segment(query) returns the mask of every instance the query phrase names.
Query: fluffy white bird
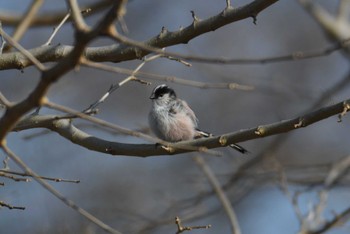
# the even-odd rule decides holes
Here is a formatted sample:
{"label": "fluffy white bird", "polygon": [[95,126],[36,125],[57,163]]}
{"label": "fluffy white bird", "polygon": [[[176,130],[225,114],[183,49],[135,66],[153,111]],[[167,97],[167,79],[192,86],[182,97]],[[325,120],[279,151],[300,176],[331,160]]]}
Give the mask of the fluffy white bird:
{"label": "fluffy white bird", "polygon": [[[152,107],[149,116],[149,122],[151,129],[158,138],[170,142],[175,142],[203,137],[210,137],[212,134],[202,131],[197,128],[198,124],[198,120],[193,111],[184,100],[177,98],[175,91],[164,84],[154,87],[154,89],[150,97],[152,101]],[[236,144],[231,144],[230,147],[244,154],[248,152],[246,149]]]}

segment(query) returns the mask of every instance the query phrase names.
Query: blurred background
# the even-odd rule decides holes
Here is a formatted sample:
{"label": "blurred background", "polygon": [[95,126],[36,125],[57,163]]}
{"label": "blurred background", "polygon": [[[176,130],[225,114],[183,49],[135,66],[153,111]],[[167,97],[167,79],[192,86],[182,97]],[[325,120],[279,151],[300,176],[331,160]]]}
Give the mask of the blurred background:
{"label": "blurred background", "polygon": [[[209,193],[212,189],[206,178],[193,160],[193,154],[144,158],[107,155],[90,151],[70,142],[53,132],[47,133],[40,129],[9,133],[7,140],[9,147],[40,175],[81,180],[79,184],[50,182],[56,189],[96,216],[123,233],[176,233],[174,217],[179,215],[185,226],[212,224],[212,229],[195,231],[190,233],[230,233],[229,221],[215,194]],[[218,157],[203,155],[223,186],[236,212],[242,233],[253,234],[298,233],[301,225],[291,200],[292,196],[297,193],[296,203],[305,219],[312,207],[318,204],[320,199],[318,195],[333,163],[350,155],[349,133],[350,128],[348,115],[339,124],[335,116],[305,128],[280,135],[239,143],[251,152],[247,157],[229,149],[217,149],[225,155]],[[158,59],[145,65],[141,71],[210,83],[229,82],[252,86],[255,90],[203,89],[171,83],[166,83],[175,89],[179,97],[187,101],[199,118],[200,128],[218,134],[226,133],[296,117],[303,113],[348,99],[350,88],[345,83],[338,88],[334,88],[340,81],[349,80],[349,57],[345,52],[337,51],[326,56],[305,60],[249,65],[229,65],[193,63],[191,68],[167,59]],[[322,51],[335,43],[297,1],[280,1],[258,14],[256,26],[250,18],[223,27],[194,39],[187,44],[170,47],[167,51],[200,56],[236,58],[262,58],[289,54],[299,51]],[[2,233],[99,233],[103,232],[54,197],[35,182],[17,182],[0,177],[5,186],[0,187],[2,201],[14,205],[27,207],[25,211],[2,208],[0,223]],[[192,23],[191,9],[201,20],[216,15],[226,7],[226,1],[172,0],[155,0],[143,1],[133,0],[128,2],[125,22],[129,31],[128,37],[142,42],[158,34],[163,26],[170,31],[175,31]],[[125,75],[82,67],[68,73],[51,88],[48,96],[50,100],[81,111],[101,97],[111,85],[124,79]],[[151,102],[148,98],[153,88],[164,81],[150,80],[151,86],[130,82],[115,92],[99,108],[98,118],[135,130],[148,128],[147,117]],[[35,86],[41,74],[32,66],[22,70],[6,70],[0,72],[0,91],[11,101],[23,101]],[[326,219],[331,219],[337,213],[350,206],[349,193],[349,176],[345,175],[329,192],[326,205],[322,213]],[[55,25],[30,28],[19,42],[26,48],[39,47],[47,41]],[[143,143],[144,140],[112,133],[75,119],[74,123],[88,133],[107,140],[130,143]],[[0,14],[22,15],[30,5],[30,1],[0,1]],[[53,41],[53,45],[60,44],[73,45],[74,33],[72,23],[65,23]],[[38,14],[66,11],[65,1],[46,0]],[[336,14],[339,1],[312,1],[332,14]],[[136,60],[112,65],[134,70],[141,62]],[[327,233],[335,234],[349,233],[350,226],[346,224]],[[88,24],[93,25],[103,16],[103,12],[85,18]],[[89,46],[100,46],[113,44],[109,39],[99,39]],[[15,28],[3,21],[3,29],[11,35]],[[232,1],[234,8],[252,2],[247,0]],[[95,1],[79,0],[80,6],[87,6]],[[41,114],[54,113],[50,110],[41,109]],[[14,164],[10,163],[10,169],[19,170]]]}

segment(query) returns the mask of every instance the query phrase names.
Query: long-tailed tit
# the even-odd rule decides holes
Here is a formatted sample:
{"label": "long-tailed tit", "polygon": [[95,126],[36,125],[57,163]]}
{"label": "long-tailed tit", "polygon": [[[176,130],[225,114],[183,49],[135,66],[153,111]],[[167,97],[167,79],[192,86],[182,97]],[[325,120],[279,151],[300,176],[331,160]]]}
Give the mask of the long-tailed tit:
{"label": "long-tailed tit", "polygon": [[[164,84],[154,87],[154,89],[150,97],[152,101],[152,107],[149,116],[149,122],[151,129],[155,134],[158,137],[163,140],[171,142],[175,142],[203,137],[210,137],[212,134],[197,129],[198,121],[193,111],[184,100],[178,99],[173,89]],[[247,153],[248,151],[242,147],[236,144],[228,145],[241,153]]]}

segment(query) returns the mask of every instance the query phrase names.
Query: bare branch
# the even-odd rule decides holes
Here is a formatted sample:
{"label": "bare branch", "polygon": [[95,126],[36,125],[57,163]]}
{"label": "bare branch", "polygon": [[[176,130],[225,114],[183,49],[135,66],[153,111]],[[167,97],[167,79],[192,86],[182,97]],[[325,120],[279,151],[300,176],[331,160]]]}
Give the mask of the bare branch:
{"label": "bare branch", "polygon": [[[59,30],[70,17],[71,15],[71,13],[67,13],[57,27],[54,28],[53,32],[46,43],[45,42],[44,46],[48,46],[52,44],[51,43],[54,37],[58,32]],[[82,13],[83,15],[89,13],[91,10],[91,8],[87,8],[87,9],[81,11],[81,15]]]}
{"label": "bare branch", "polygon": [[301,226],[302,233],[309,234],[319,234],[324,233],[341,222],[344,222],[345,220],[350,218],[350,207],[345,210],[339,214],[335,215],[335,217],[328,221],[323,217],[323,211],[326,205],[327,200],[328,196],[328,190],[332,187],[343,177],[350,166],[350,156],[348,156],[333,164],[333,165],[324,181],[324,188],[319,194],[319,203],[314,208],[310,210],[308,215],[304,221],[302,227]]}
{"label": "bare branch", "polygon": [[[348,21],[340,20],[339,20],[338,16],[334,15],[333,15],[322,7],[314,2],[315,1],[305,0],[300,0],[298,1],[305,10],[309,12],[309,13],[316,21],[321,27],[326,34],[326,35],[331,37],[333,40],[340,41],[346,39],[350,37],[350,32],[349,25]],[[347,49],[345,51],[349,54],[350,50],[349,48],[345,48]],[[341,15],[344,13],[340,13]]]}
{"label": "bare branch", "polygon": [[70,13],[68,13],[62,20],[57,27],[56,27],[46,43],[44,43],[44,46],[48,46],[52,44],[51,43],[54,37],[57,33],[59,30],[63,25],[69,18],[70,17]]}
{"label": "bare branch", "polygon": [[197,155],[193,158],[197,165],[202,171],[204,175],[205,175],[216,194],[224,209],[229,219],[231,227],[232,234],[241,234],[241,232],[236,213],[235,212],[232,206],[230,201],[223,190],[213,171],[211,169],[200,155]]}
{"label": "bare branch", "polygon": [[[138,43],[137,46],[115,45],[104,47],[87,49],[85,54],[87,59],[97,62],[105,61],[118,62],[141,58],[154,51],[154,48],[162,48],[183,43],[187,43],[192,39],[206,33],[217,29],[231,23],[254,16],[265,9],[278,1],[279,0],[256,0],[239,8],[226,9],[224,14],[222,13],[201,21],[194,28],[192,24],[178,31],[172,32],[168,31],[160,37],[160,34],[142,43]],[[56,61],[66,56],[74,48],[67,46],[57,46],[53,48],[50,47],[45,49],[43,51],[49,52],[39,58],[42,62]],[[5,57],[0,58],[0,70],[4,69],[17,68],[19,66],[14,55],[8,55]],[[162,53],[164,55],[185,59],[185,56],[178,56],[178,54],[172,53]],[[29,65],[25,60],[20,65],[25,67]],[[42,48],[36,48],[37,51],[43,53]],[[156,49],[157,53],[161,52],[160,49]],[[106,30],[100,30],[104,32],[108,32],[107,27]],[[34,54],[35,54],[35,51],[30,51]],[[111,34],[112,30],[108,33]]]}
{"label": "bare branch", "polygon": [[[168,151],[159,146],[152,144],[130,144],[106,141],[90,135],[78,129],[69,121],[65,119],[57,120],[57,116],[28,116],[20,122],[14,130],[18,131],[31,128],[47,128],[58,133],[69,140],[86,148],[92,150],[107,154],[144,157],[171,154],[178,154],[193,151],[203,151],[207,153],[206,148],[211,149],[213,148],[224,147],[230,144],[237,143],[244,141],[265,137],[296,130],[295,126],[302,118],[302,123],[299,127],[304,127],[313,124],[342,112],[345,104],[350,102],[350,98],[337,104],[322,108],[313,112],[308,113],[300,117],[270,124],[230,133],[219,135],[213,137],[180,142],[172,144],[166,142],[158,141],[162,144],[171,147],[172,151]],[[53,103],[46,102],[45,106],[76,115],[82,118],[96,123],[102,126],[137,137],[141,137],[154,142],[157,140],[147,135],[129,130],[101,120]],[[225,145],[222,145],[220,139],[225,139]]]}
{"label": "bare branch", "polygon": [[120,232],[112,228],[85,210],[76,205],[73,201],[65,197],[56,190],[49,184],[45,181],[41,179],[39,175],[37,174],[32,170],[15,154],[5,145],[1,145],[1,147],[6,154],[20,167],[28,174],[32,176],[39,184],[56,197],[68,206],[99,227],[106,231],[110,233],[117,234],[121,234]]}
{"label": "bare branch", "polygon": [[[152,79],[153,80],[158,80],[175,83],[188,86],[191,86],[204,89],[228,89],[232,90],[236,89],[245,91],[249,91],[254,90],[254,86],[246,85],[235,83],[208,83],[180,78],[179,77],[162,75],[150,73],[138,71],[133,75],[135,76]],[[123,74],[132,75],[133,71],[128,69],[122,68],[94,62],[83,59],[81,64],[86,66],[91,67],[102,70]]]}
{"label": "bare branch", "polygon": [[7,99],[0,91],[0,104],[6,106],[4,107],[8,107],[11,106],[11,102],[7,100]]}
{"label": "bare branch", "polygon": [[[1,43],[0,48],[0,55],[2,55],[4,48],[6,44],[6,42],[1,33],[0,34]],[[0,20],[0,29],[2,29],[2,23]]]}
{"label": "bare branch", "polygon": [[12,175],[9,175],[1,171],[0,172],[0,177],[2,177],[10,179],[17,182],[30,182],[30,179],[26,178],[19,178]]}
{"label": "bare branch", "polygon": [[336,215],[335,218],[327,222],[319,229],[314,231],[310,231],[305,234],[320,234],[325,233],[332,228],[345,220],[349,218],[350,214],[350,207],[348,207],[342,212]]}
{"label": "bare branch", "polygon": [[[313,51],[299,51],[284,55],[260,58],[249,58],[245,59],[235,58],[214,58],[195,56],[186,55],[161,51],[152,47],[145,47],[141,44],[137,44],[137,46],[157,52],[165,57],[174,58],[171,56],[176,56],[176,60],[181,60],[186,65],[190,65],[181,59],[195,62],[216,64],[225,65],[235,64],[240,65],[250,65],[259,64],[263,65],[272,63],[276,63],[288,61],[294,61],[317,58],[321,57],[328,56],[335,52],[345,48],[349,45],[349,39],[345,39],[333,45],[331,45],[322,49]],[[91,61],[102,62],[107,61],[120,62],[126,60],[135,59],[133,58],[125,58],[121,57],[128,51],[126,51],[129,47],[125,48],[122,46],[111,45],[102,47],[87,48],[85,52],[86,58]],[[50,62],[59,60],[67,56],[73,48],[72,46],[64,45],[55,45],[57,46],[40,47],[28,50],[42,62]],[[17,51],[12,53],[7,53],[0,57],[0,70],[12,69],[14,68],[21,69],[31,65],[31,63],[18,55]],[[119,57],[119,61],[114,61],[112,56]]]}
{"label": "bare branch", "polygon": [[85,22],[82,16],[81,11],[76,0],[68,0],[69,5],[72,15],[72,16],[74,23],[75,28],[76,26],[77,31],[88,31],[89,29],[88,25]]}
{"label": "bare branch", "polygon": [[300,224],[302,224],[303,218],[303,216],[299,206],[298,205],[298,197],[299,193],[295,193],[294,195],[289,191],[288,187],[288,183],[285,171],[282,169],[280,165],[279,166],[278,170],[280,178],[280,183],[279,185],[281,189],[285,195],[290,201],[293,207],[295,213],[297,217]]}
{"label": "bare branch", "polygon": [[[81,118],[102,126],[107,127],[116,131],[132,136],[142,138],[151,142],[157,143],[154,145],[148,145],[148,150],[150,149],[158,151],[164,154],[173,154],[176,150],[192,151],[196,151],[218,156],[222,154],[221,153],[214,151],[209,150],[205,147],[201,146],[193,146],[174,143],[167,142],[150,136],[146,134],[140,132],[136,132],[131,130],[108,122],[85,114],[81,112],[76,111],[64,106],[60,105],[47,101],[45,101],[44,106],[70,114],[75,115]],[[117,148],[115,149],[112,148],[111,142],[108,142],[108,144],[99,146],[95,145],[99,148],[101,146],[103,147],[102,152],[115,155],[115,154],[119,154],[113,150],[118,150],[122,149],[117,146],[122,146],[130,150],[129,146],[133,144],[124,144],[118,143],[116,144]],[[79,138],[84,141],[86,140],[87,134],[81,132],[80,138],[78,135],[75,135],[76,139],[75,141],[79,139]],[[141,153],[140,148],[135,148],[131,151],[137,152],[143,156],[144,156],[145,151]],[[89,138],[94,142],[96,142],[97,138]],[[74,130],[72,128],[71,130],[78,134],[76,127]],[[70,122],[67,123],[71,126]],[[133,155],[136,156],[142,156],[140,155]],[[67,124],[66,122],[62,124]],[[89,145],[93,147],[94,145]],[[107,143],[106,141],[103,143]]]}
{"label": "bare branch", "polygon": [[6,203],[2,201],[0,201],[0,207],[6,207],[10,209],[14,209],[25,210],[25,207],[13,206]]}
{"label": "bare branch", "polygon": [[175,222],[177,226],[178,230],[177,230],[176,234],[179,234],[185,231],[190,231],[196,229],[208,229],[212,226],[210,225],[200,226],[196,226],[188,227],[182,226],[181,221],[179,217],[175,217]]}
{"label": "bare branch", "polygon": [[344,158],[335,163],[334,164],[331,169],[324,183],[325,188],[328,189],[336,183],[345,173],[349,168],[350,166],[350,156],[348,156]]}
{"label": "bare branch", "polygon": [[[87,44],[101,33],[106,31],[118,16],[118,14],[121,10],[122,6],[125,1],[119,1],[114,3],[111,9],[96,27],[90,32],[81,32],[76,34],[76,43],[73,50],[69,54],[68,56],[63,59],[51,68],[42,72],[41,80],[33,91],[29,95],[27,98],[8,109],[3,117],[0,120],[0,142],[3,143],[6,135],[24,114],[32,109],[41,105],[44,100],[44,96],[51,84],[59,79],[64,74],[75,67],[78,64]],[[1,33],[4,33],[1,28]]]}
{"label": "bare branch", "polygon": [[[65,182],[76,183],[80,183],[80,180],[74,180],[66,179],[56,178],[41,176],[37,176],[40,178],[44,180],[48,180],[56,182]],[[22,176],[27,177],[34,177],[31,174],[19,172],[12,171],[1,169],[0,168],[1,177],[2,175],[6,176],[6,174],[10,174]],[[28,182],[28,179],[26,179],[18,178],[22,181],[23,180],[27,182]]]}
{"label": "bare branch", "polygon": [[22,54],[32,63],[41,71],[43,71],[46,69],[44,65],[34,56],[31,54],[32,53],[21,46],[21,45],[14,40],[0,27],[0,33],[5,40],[11,45],[17,49]]}
{"label": "bare branch", "polygon": [[[37,13],[44,2],[44,0],[32,0],[32,2],[28,9],[24,14],[22,17],[21,21],[20,21],[18,26],[15,30],[12,37],[14,41],[18,42],[23,36],[24,34],[30,26],[33,19]],[[9,50],[11,47],[9,46],[5,48],[5,51]]]}
{"label": "bare branch", "polygon": [[[67,13],[67,11],[63,11],[61,12],[51,12],[34,16],[31,23],[31,27],[45,26],[52,25],[56,25],[60,23]],[[1,11],[0,16],[0,21],[2,21],[5,25],[10,26],[16,26],[21,22],[23,18],[23,14],[18,14],[15,12],[9,12]],[[89,16],[97,13],[105,9],[110,6],[111,1],[109,0],[100,0],[98,1],[90,4],[80,8],[85,9],[92,9],[91,15],[90,13]]]}
{"label": "bare branch", "polygon": [[[130,81],[137,81],[141,83],[149,85],[151,83],[144,82],[136,78],[135,75],[146,63],[154,60],[160,57],[160,55],[154,55],[149,58],[145,58],[143,62],[134,70],[130,73],[132,74],[120,82],[116,84],[113,84],[105,94],[98,100],[94,103],[92,104],[86,109],[82,112],[86,113],[86,112],[94,110],[98,105],[102,103],[108,98],[110,94],[119,88],[123,85]],[[95,64],[94,63],[95,67],[101,65],[99,64]],[[90,64],[86,62],[85,62],[86,65]]]}
{"label": "bare branch", "polygon": [[179,58],[177,58],[170,56],[162,56],[164,57],[170,59],[168,60],[173,60],[183,64],[184,65],[188,67],[192,67],[192,64],[189,63]]}

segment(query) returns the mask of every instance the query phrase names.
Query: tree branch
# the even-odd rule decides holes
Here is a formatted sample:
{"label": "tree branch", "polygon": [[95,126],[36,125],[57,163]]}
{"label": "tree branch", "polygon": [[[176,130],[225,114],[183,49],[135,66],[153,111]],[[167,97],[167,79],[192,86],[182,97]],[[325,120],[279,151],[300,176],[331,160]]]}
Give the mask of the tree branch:
{"label": "tree branch", "polygon": [[[61,22],[61,21],[65,16],[67,13],[67,11],[64,11],[60,12],[52,12],[39,15],[33,17],[31,21],[30,27],[35,27],[52,25],[56,25]],[[23,14],[17,14],[13,12],[9,12],[1,11],[0,14],[0,21],[2,21],[4,25],[9,26],[15,26],[15,27],[21,22],[23,18]],[[83,7],[80,8],[85,9],[92,9],[91,14],[90,12],[89,16],[97,13],[105,9],[112,4],[110,0],[101,0],[99,1],[90,5],[87,5]]]}
{"label": "tree branch", "polygon": [[60,78],[66,73],[72,69],[78,64],[87,44],[102,33],[106,31],[118,16],[120,10],[126,2],[125,0],[121,0],[115,2],[103,19],[97,24],[95,28],[90,31],[78,31],[75,38],[76,42],[73,50],[68,55],[52,68],[42,71],[39,83],[26,99],[14,105],[7,108],[5,113],[0,120],[0,142],[2,145],[8,131],[11,131],[12,127],[14,127],[17,121],[27,112],[36,107],[40,106],[45,99],[44,97],[48,90],[51,84],[58,80]]}
{"label": "tree branch", "polygon": [[68,119],[59,119],[59,117],[51,115],[41,116],[28,116],[20,121],[14,129],[14,131],[21,131],[26,129],[39,128],[46,128],[56,132],[74,143],[91,150],[106,154],[144,157],[174,154],[179,154],[193,151],[203,146],[209,149],[221,147],[225,147],[231,144],[279,134],[295,130],[318,122],[325,119],[343,112],[344,108],[350,103],[350,98],[340,103],[323,108],[296,118],[266,125],[261,125],[257,127],[207,138],[185,141],[173,144],[171,153],[159,145],[151,144],[132,144],[107,141],[88,134],[75,127]]}
{"label": "tree branch", "polygon": [[[21,21],[20,21],[18,26],[15,30],[12,37],[14,41],[18,42],[23,36],[24,34],[30,26],[31,23],[34,17],[37,13],[41,7],[44,2],[44,0],[33,0],[31,4],[28,8],[24,15],[22,17]],[[10,49],[11,47],[9,44],[5,49],[4,51],[6,51]]]}
{"label": "tree branch", "polygon": [[[256,17],[256,15],[279,0],[256,0],[239,8],[227,8],[222,12],[217,15],[204,20],[197,21],[193,23],[185,28],[173,32],[165,31],[142,43],[147,47],[159,48],[168,47],[174,45],[187,43],[191,40],[203,34],[213,31],[226,25],[237,21],[251,17]],[[150,53],[149,51],[136,46],[120,45],[111,45],[106,47],[90,48],[86,49],[84,53],[87,59],[92,61],[99,62],[109,61],[112,62],[119,62],[141,58]],[[42,62],[47,62],[58,61],[65,57],[73,50],[73,46],[67,46],[57,45],[59,46],[47,47],[38,47],[29,51]],[[21,69],[30,65],[30,62],[18,53],[9,53],[0,56],[0,70],[9,69]]]}
{"label": "tree branch", "polygon": [[40,178],[41,177],[30,168],[14,153],[5,145],[4,144],[0,145],[0,146],[5,153],[20,167],[29,175],[30,175],[43,187],[52,194],[59,199],[68,206],[99,227],[105,231],[109,233],[116,234],[121,234],[120,232],[114,229],[97,218],[88,212],[77,205],[71,200],[65,197],[47,182]]}
{"label": "tree branch", "polygon": [[199,156],[201,155],[196,155],[193,159],[206,177],[216,194],[220,202],[228,217],[230,222],[231,232],[233,234],[240,234],[242,233],[240,227],[237,217],[236,213],[233,208],[229,199],[223,190],[219,181],[210,167],[206,162],[203,157]]}

